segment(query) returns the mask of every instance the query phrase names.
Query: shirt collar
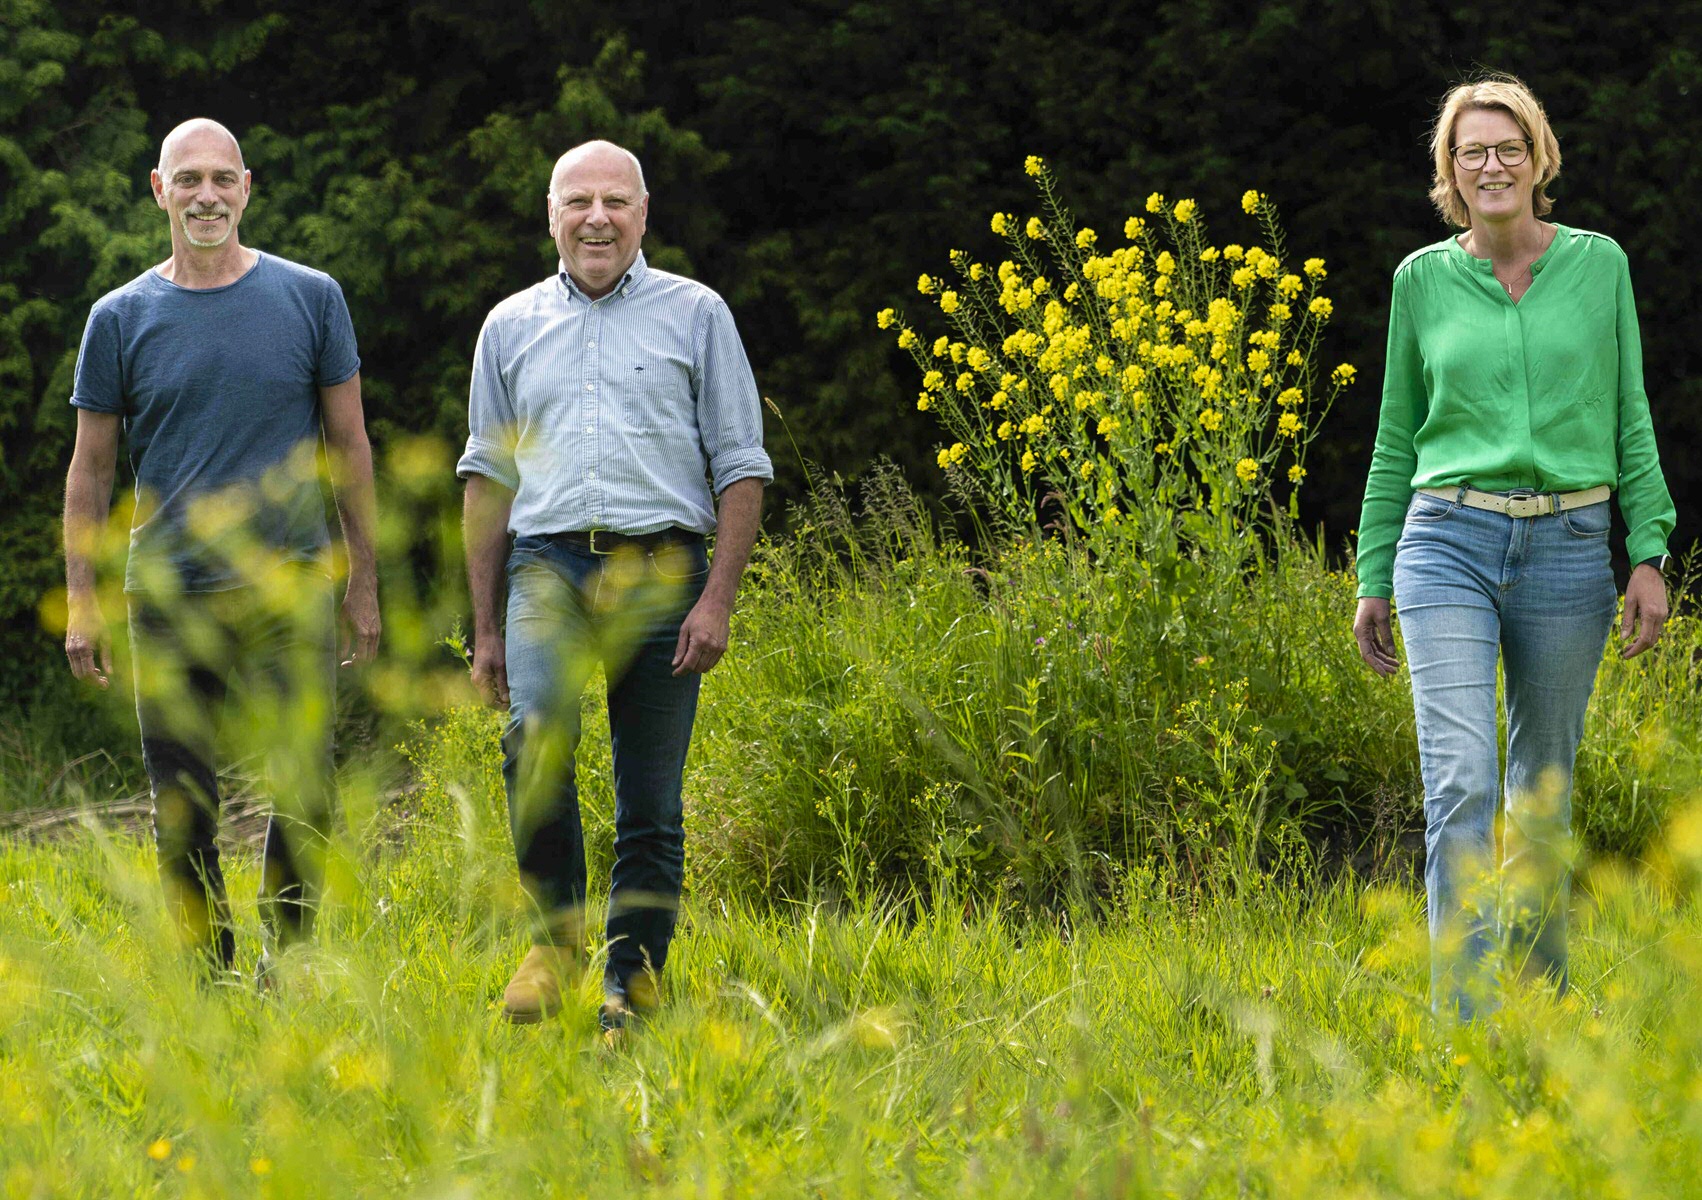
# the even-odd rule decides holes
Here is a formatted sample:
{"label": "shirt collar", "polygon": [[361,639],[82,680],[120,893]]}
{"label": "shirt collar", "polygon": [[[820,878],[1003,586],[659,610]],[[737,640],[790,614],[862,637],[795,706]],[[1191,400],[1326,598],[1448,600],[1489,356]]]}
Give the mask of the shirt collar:
{"label": "shirt collar", "polygon": [[[649,269],[641,249],[618,285],[599,299],[604,300],[626,296],[641,285]],[[558,259],[558,278],[568,295],[593,303],[573,280],[567,269],[564,261]]]}

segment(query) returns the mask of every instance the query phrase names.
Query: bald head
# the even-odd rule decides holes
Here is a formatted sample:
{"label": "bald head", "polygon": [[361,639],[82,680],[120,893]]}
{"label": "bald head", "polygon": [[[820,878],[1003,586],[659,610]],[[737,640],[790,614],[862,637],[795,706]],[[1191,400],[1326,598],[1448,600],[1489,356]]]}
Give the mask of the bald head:
{"label": "bald head", "polygon": [[642,199],[647,193],[641,165],[636,155],[622,147],[604,140],[594,140],[572,148],[558,159],[552,172],[550,188],[550,197],[559,199],[563,193],[563,184],[586,170],[593,170],[606,177],[610,172],[630,172],[629,180],[637,198]]}
{"label": "bald head", "polygon": [[168,133],[161,146],[157,171],[162,177],[169,178],[176,159],[188,148],[216,148],[221,152],[234,152],[238,169],[245,169],[240,145],[234,135],[222,124],[207,118],[194,118],[181,124]]}

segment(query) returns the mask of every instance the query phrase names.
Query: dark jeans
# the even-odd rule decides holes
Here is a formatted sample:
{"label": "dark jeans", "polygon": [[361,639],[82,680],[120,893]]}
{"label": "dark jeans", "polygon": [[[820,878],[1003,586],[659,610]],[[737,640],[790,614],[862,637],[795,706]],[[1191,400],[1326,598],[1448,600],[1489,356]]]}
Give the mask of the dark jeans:
{"label": "dark jeans", "polygon": [[161,599],[130,596],[130,633],[144,765],[149,777],[158,857],[168,905],[183,932],[225,970],[234,962],[233,926],[215,837],[220,806],[215,747],[254,763],[273,802],[262,854],[260,908],[269,935],[282,942],[307,934],[330,811],[335,671],[334,598],[330,579],[310,567],[292,565],[276,569],[263,585]]}
{"label": "dark jeans", "polygon": [[578,937],[587,890],[587,871],[574,761],[580,735],[579,700],[586,682],[599,664],[605,671],[613,753],[616,836],[609,905],[606,988],[623,995],[636,975],[663,968],[676,921],[685,858],[681,783],[700,689],[698,674],[673,675],[672,661],[682,620],[701,594],[708,571],[702,540],[649,552],[628,548],[614,555],[596,555],[549,536],[518,537],[509,557],[506,654],[511,703],[504,738],[504,775],[522,883],[537,908],[537,942],[567,941]]}

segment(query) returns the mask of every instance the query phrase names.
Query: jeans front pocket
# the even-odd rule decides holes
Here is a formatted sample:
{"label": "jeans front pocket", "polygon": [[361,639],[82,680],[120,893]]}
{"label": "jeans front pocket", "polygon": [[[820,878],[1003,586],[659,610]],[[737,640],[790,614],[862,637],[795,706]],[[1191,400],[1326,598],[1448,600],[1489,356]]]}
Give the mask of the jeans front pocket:
{"label": "jeans front pocket", "polygon": [[1563,526],[1571,536],[1586,540],[1599,540],[1607,538],[1611,524],[1610,502],[1602,502],[1574,509],[1562,510],[1558,515]]}
{"label": "jeans front pocket", "polygon": [[1431,523],[1445,520],[1459,508],[1458,504],[1422,493],[1414,493],[1406,517],[1407,522],[1424,523]]}

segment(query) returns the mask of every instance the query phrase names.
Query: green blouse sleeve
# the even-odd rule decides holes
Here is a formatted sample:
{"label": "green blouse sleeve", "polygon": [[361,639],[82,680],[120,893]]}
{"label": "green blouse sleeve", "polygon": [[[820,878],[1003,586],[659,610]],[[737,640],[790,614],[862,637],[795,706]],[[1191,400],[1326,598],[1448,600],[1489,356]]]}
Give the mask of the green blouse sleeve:
{"label": "green blouse sleeve", "polygon": [[1667,542],[1676,522],[1676,513],[1661,470],[1644,383],[1639,325],[1628,267],[1623,257],[1619,265],[1617,294],[1618,386],[1618,497],[1621,514],[1628,529],[1627,546],[1628,560],[1634,564],[1666,553]]}
{"label": "green blouse sleeve", "polygon": [[1359,597],[1393,597],[1392,575],[1396,547],[1412,495],[1412,483],[1417,469],[1416,434],[1424,420],[1427,409],[1423,362],[1408,295],[1409,271],[1397,271],[1393,284],[1382,405],[1358,531],[1357,564]]}

